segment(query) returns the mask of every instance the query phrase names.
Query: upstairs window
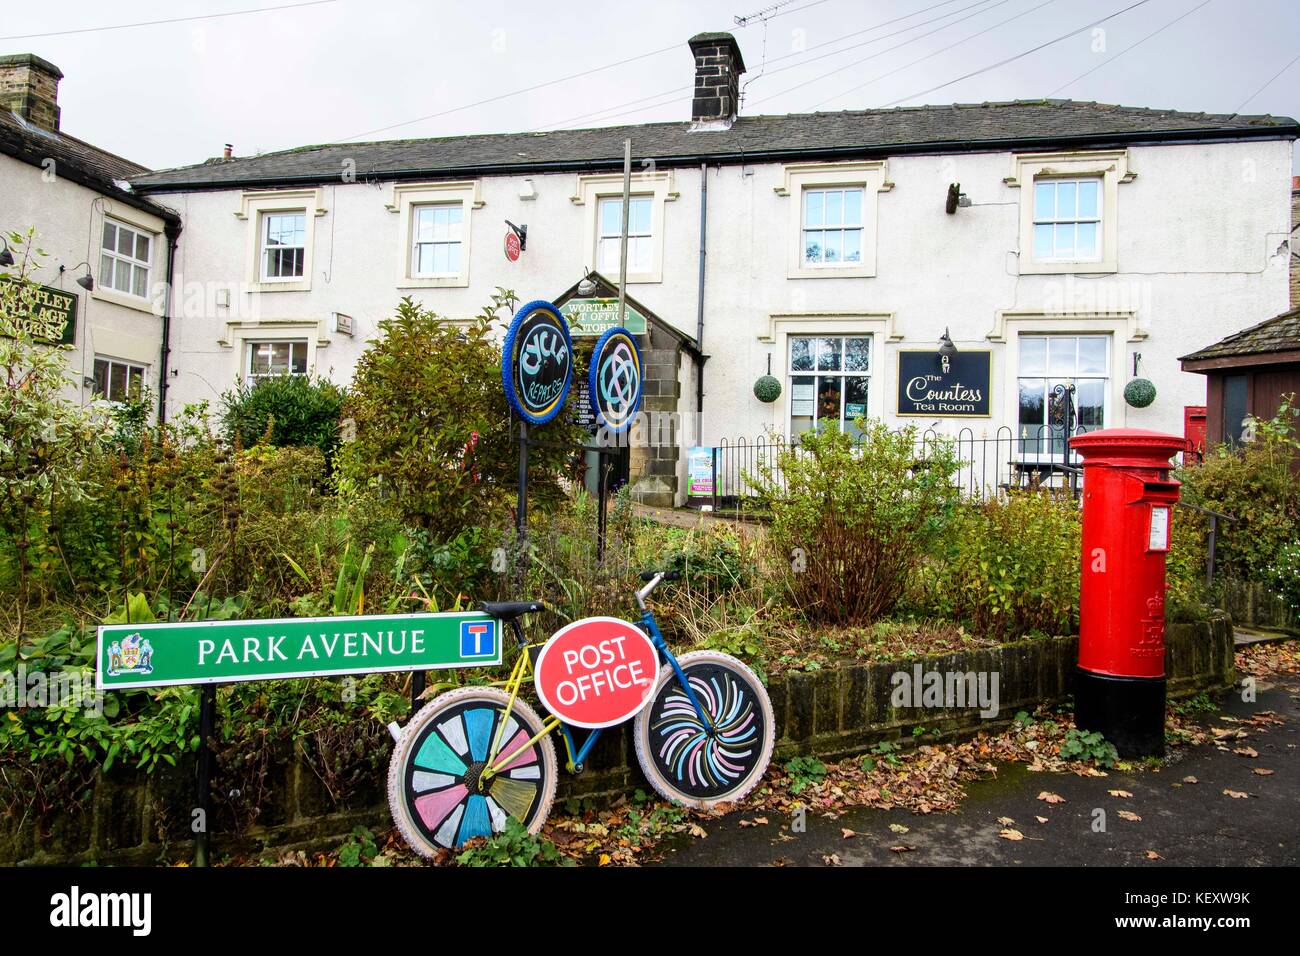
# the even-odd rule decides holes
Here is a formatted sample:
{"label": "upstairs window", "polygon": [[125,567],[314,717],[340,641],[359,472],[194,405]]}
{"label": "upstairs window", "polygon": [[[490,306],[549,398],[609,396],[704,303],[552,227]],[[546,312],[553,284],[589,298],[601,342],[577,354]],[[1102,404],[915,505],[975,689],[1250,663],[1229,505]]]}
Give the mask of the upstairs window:
{"label": "upstairs window", "polygon": [[412,236],[413,240],[411,276],[416,278],[458,276],[461,270],[463,206],[460,202],[449,204],[423,205],[413,207]]}
{"label": "upstairs window", "polygon": [[802,240],[804,266],[819,266],[856,265],[862,262],[863,236],[863,187],[803,189]]}
{"label": "upstairs window", "polygon": [[[652,224],[653,196],[630,196],[629,208],[627,270],[629,274],[650,272],[654,255]],[[617,278],[620,267],[620,247],[622,228],[622,198],[600,198],[598,208],[597,269],[608,277]]]}
{"label": "upstairs window", "polygon": [[306,211],[288,212],[267,212],[262,215],[261,249],[261,281],[281,281],[303,278],[306,255]]}
{"label": "upstairs window", "polygon": [[143,298],[148,296],[153,237],[138,229],[107,219],[104,223],[102,238],[99,282],[102,287]]}
{"label": "upstairs window", "polygon": [[1102,207],[1103,181],[1100,176],[1074,179],[1036,179],[1034,184],[1033,235],[1033,258],[1040,262],[1088,262],[1100,260],[1102,256]]}

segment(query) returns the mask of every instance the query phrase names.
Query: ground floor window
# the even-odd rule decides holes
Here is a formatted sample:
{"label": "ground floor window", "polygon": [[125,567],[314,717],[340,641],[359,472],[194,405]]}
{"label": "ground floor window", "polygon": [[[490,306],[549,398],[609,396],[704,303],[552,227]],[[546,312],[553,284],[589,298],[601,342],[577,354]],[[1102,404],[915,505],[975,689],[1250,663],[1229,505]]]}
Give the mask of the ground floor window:
{"label": "ground floor window", "polygon": [[1066,450],[1067,430],[1071,434],[1103,428],[1108,417],[1110,335],[1020,335],[1019,340],[1019,413],[1017,431],[1022,457],[1062,458]]}
{"label": "ground floor window", "polygon": [[860,434],[853,421],[858,417],[867,415],[872,353],[870,336],[790,336],[789,341],[789,359],[788,370],[790,415],[789,434],[792,441],[822,422],[829,422],[856,435]]}
{"label": "ground floor window", "polygon": [[95,397],[121,402],[133,397],[137,397],[144,386],[145,367],[109,358],[96,357],[94,362],[93,393]]}
{"label": "ground floor window", "polygon": [[290,374],[298,375],[307,373],[307,341],[275,341],[273,342],[248,342],[246,376],[250,383],[275,375]]}

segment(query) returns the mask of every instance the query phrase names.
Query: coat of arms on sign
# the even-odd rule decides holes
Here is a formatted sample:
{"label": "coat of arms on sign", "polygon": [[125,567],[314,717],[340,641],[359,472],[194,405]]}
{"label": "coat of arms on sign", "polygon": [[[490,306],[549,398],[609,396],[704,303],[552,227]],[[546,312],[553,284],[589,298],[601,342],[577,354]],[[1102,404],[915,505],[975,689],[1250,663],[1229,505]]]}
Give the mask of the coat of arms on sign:
{"label": "coat of arms on sign", "polygon": [[107,672],[109,676],[117,676],[121,674],[152,674],[152,661],[153,649],[149,641],[137,633],[111,643],[108,651],[109,659]]}

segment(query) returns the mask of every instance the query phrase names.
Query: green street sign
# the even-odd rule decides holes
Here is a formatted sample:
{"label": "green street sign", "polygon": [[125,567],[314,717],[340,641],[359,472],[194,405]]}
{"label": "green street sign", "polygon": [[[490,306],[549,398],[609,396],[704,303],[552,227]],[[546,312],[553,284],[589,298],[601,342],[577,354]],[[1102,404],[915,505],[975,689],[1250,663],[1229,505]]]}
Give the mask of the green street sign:
{"label": "green street sign", "polygon": [[96,675],[98,689],[115,689],[314,677],[496,665],[503,661],[500,623],[479,612],[450,613],[231,621],[106,625],[98,628]]}
{"label": "green street sign", "polygon": [[569,299],[560,309],[570,327],[570,336],[597,337],[612,328],[621,326],[634,334],[644,334],[647,330],[647,318],[628,303],[625,307],[624,322],[618,322],[618,300],[614,298]]}
{"label": "green street sign", "polygon": [[[37,286],[35,310],[31,314],[15,319],[34,340],[50,344],[74,344],[75,332],[78,298],[77,294],[45,286]],[[9,282],[8,277],[0,277]]]}

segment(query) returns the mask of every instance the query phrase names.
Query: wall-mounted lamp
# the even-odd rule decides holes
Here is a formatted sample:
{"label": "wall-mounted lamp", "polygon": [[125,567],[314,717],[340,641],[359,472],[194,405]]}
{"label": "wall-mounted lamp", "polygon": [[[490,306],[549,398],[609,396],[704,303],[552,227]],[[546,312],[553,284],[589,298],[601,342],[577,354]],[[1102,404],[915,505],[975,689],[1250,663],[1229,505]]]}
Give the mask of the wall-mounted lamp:
{"label": "wall-mounted lamp", "polygon": [[584,270],[584,278],[577,284],[576,294],[581,297],[591,296],[596,290],[597,286],[594,280],[590,278],[590,273]]}
{"label": "wall-mounted lamp", "polygon": [[945,206],[946,213],[953,215],[958,207],[969,207],[971,203],[970,199],[965,193],[961,192],[960,183],[951,183],[948,188],[947,196]]}
{"label": "wall-mounted lamp", "polygon": [[940,346],[938,350],[938,354],[941,359],[950,360],[958,354],[958,350],[950,336],[948,326],[939,340]]}
{"label": "wall-mounted lamp", "polygon": [[[88,262],[84,261],[72,268],[76,269],[84,266],[86,270],[85,274],[74,281],[86,291],[93,291],[94,287],[94,280],[90,272],[89,266]],[[62,263],[59,267],[60,274],[66,271],[66,267]]]}
{"label": "wall-mounted lamp", "polygon": [[8,246],[7,241],[4,237],[0,237],[0,243],[3,243],[3,248],[0,252],[0,265],[5,267],[14,265],[15,261],[14,257]]}

